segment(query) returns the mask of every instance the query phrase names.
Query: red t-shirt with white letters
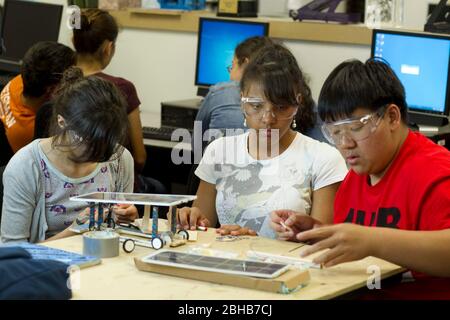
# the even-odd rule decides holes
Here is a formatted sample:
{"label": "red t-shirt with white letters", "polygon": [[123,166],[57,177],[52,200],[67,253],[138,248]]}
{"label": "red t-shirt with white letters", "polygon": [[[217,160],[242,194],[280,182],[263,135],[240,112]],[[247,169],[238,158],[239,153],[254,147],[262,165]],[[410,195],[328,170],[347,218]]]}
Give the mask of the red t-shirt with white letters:
{"label": "red t-shirt with white letters", "polygon": [[[419,133],[410,131],[398,154],[381,180],[374,186],[369,185],[369,175],[359,175],[350,170],[340,187],[336,195],[334,207],[334,223],[350,222],[366,226],[395,228],[403,230],[432,231],[450,229],[450,152],[445,148],[434,143]],[[413,272],[416,282],[401,284],[383,292],[388,298],[429,299],[450,299],[450,278],[436,278]],[[389,241],[381,245],[389,246]]]}

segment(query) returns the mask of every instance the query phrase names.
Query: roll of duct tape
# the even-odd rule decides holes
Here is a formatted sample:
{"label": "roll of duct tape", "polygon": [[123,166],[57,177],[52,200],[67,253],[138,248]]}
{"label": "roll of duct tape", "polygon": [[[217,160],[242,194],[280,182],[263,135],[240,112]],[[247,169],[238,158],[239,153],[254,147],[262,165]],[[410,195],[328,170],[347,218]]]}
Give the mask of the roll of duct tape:
{"label": "roll of duct tape", "polygon": [[88,232],[83,235],[83,254],[88,255],[95,256],[101,258],[106,258],[115,257],[119,255],[119,236],[116,232],[107,230],[105,231],[94,231]]}

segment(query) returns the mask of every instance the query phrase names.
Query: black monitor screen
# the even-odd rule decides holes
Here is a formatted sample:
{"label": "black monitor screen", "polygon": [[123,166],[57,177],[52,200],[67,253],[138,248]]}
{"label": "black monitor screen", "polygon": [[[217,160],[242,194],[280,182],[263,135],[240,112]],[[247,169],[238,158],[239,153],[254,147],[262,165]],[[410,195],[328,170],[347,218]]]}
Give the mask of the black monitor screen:
{"label": "black monitor screen", "polygon": [[59,5],[39,3],[27,1],[6,0],[4,9],[2,25],[2,35],[5,51],[0,56],[0,70],[20,72],[20,64],[26,51],[35,43],[41,41],[57,41],[58,39],[61,19],[63,6]]}
{"label": "black monitor screen", "polygon": [[437,115],[448,115],[449,111],[450,93],[449,88],[450,48],[450,37],[441,35],[437,35],[426,33],[417,33],[378,30],[374,30],[372,42],[372,57],[381,58],[388,62],[405,87],[406,97],[409,110]]}
{"label": "black monitor screen", "polygon": [[199,27],[196,72],[195,84],[198,86],[210,86],[220,82],[229,81],[229,75],[227,68],[232,62],[236,46],[245,39],[255,36],[264,36],[268,34],[268,23],[216,19],[200,18]]}

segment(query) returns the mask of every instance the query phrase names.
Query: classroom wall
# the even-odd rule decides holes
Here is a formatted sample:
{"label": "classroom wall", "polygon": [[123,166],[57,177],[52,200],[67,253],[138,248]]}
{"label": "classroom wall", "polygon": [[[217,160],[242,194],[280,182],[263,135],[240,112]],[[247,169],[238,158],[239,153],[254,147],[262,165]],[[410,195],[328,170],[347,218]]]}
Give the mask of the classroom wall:
{"label": "classroom wall", "polygon": [[[124,29],[119,36],[116,55],[107,71],[133,80],[138,90],[142,103],[142,110],[149,111],[159,111],[161,101],[191,98],[195,96],[196,90],[194,84],[197,34]],[[365,60],[370,56],[370,46],[328,44],[300,41],[287,41],[286,45],[291,49],[305,72],[310,76],[310,84],[314,98],[317,99],[323,82],[334,67],[341,62],[347,59],[354,58]],[[411,29],[422,29],[426,19],[426,12],[428,3],[438,1],[416,0],[405,0],[405,27]]]}
{"label": "classroom wall", "polygon": [[[161,101],[166,101],[191,98],[195,96],[196,90],[194,84],[197,36],[196,34],[175,32],[129,29],[123,29],[119,35],[116,48],[116,54],[106,72],[129,79],[135,84],[142,103],[141,110],[159,112]],[[304,71],[310,78],[310,84],[314,98],[318,97],[322,85],[327,76],[336,65],[347,59],[353,58],[364,60],[370,56],[370,47],[361,45],[347,45],[301,41],[285,41],[286,45],[290,48],[298,60]],[[437,3],[439,0],[405,0],[405,28],[421,30],[425,22],[428,3]],[[61,27],[59,41],[66,44],[71,45],[71,30],[66,26],[67,15],[65,11]],[[66,0],[42,0],[42,2],[62,4],[66,6]]]}
{"label": "classroom wall", "polygon": [[[149,111],[158,111],[161,101],[193,98],[196,94],[196,88],[194,84],[197,36],[194,34],[167,32],[125,30],[119,37],[116,55],[107,71],[119,75],[127,75],[128,79],[133,79],[142,102],[142,110]],[[306,74],[310,75],[310,83],[314,97],[318,96],[321,85],[331,70],[341,61],[352,58],[367,59],[370,54],[368,46],[322,44],[311,42],[290,41],[285,43],[293,52]]]}

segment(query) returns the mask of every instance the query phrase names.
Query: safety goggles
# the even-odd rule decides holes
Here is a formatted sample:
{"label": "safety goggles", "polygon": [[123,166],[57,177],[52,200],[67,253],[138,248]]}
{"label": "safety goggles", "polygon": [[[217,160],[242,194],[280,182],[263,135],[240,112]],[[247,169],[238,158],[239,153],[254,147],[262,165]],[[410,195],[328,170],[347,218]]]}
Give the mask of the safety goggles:
{"label": "safety goggles", "polygon": [[375,132],[385,114],[386,106],[383,106],[373,113],[357,118],[346,119],[330,123],[324,123],[321,128],[322,132],[327,140],[334,145],[341,145],[343,142],[343,138],[345,137],[354,141],[361,141],[366,139],[374,132]]}
{"label": "safety goggles", "polygon": [[288,106],[278,105],[274,105],[268,102],[261,98],[257,97],[241,97],[241,104],[244,112],[246,116],[259,120],[263,118],[265,114],[270,112],[272,116],[280,120],[292,118],[297,112],[298,106],[294,106],[290,105]]}

